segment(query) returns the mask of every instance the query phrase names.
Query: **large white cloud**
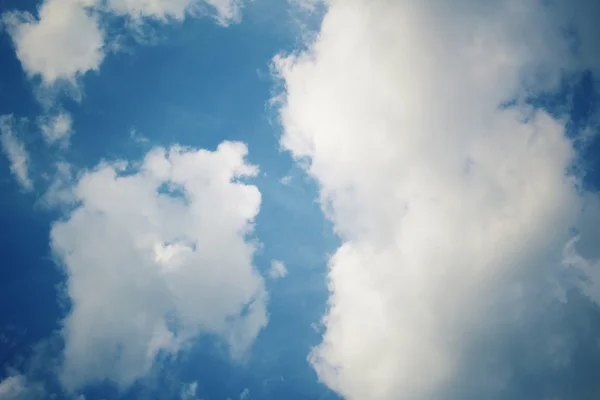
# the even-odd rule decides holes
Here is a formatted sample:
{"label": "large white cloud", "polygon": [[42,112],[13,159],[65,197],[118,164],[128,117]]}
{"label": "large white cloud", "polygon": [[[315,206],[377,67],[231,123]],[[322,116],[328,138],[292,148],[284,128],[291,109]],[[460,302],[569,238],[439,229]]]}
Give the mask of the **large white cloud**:
{"label": "large white cloud", "polygon": [[67,276],[67,293],[73,306],[64,323],[64,361],[61,378],[66,388],[73,389],[107,378],[124,388],[148,371],[159,352],[175,353],[190,340],[200,334],[217,335],[228,343],[233,356],[242,356],[267,321],[264,281],[251,264],[256,245],[247,238],[259,209],[261,196],[257,188],[238,180],[257,174],[257,168],[244,162],[246,147],[239,143],[224,142],[213,152],[175,147],[168,150],[160,148],[151,150],[139,166],[122,163],[103,164],[81,175],[73,190],[73,199],[80,204],[65,220],[56,222],[51,229],[51,247]]}
{"label": "large white cloud", "polygon": [[[322,343],[312,351],[310,359],[321,380],[347,399],[445,398],[441,391],[465,369],[474,376],[478,365],[461,365],[473,342],[504,316],[498,310],[518,299],[524,281],[549,279],[559,268],[585,202],[577,188],[577,180],[566,173],[576,157],[572,144],[565,136],[563,123],[518,101],[528,92],[554,87],[564,72],[584,67],[585,57],[573,59],[556,18],[536,1],[483,2],[466,0],[460,2],[361,0],[331,0],[318,37],[306,52],[274,60],[285,89],[281,113],[284,130],[281,142],[296,158],[308,160],[308,171],[319,183],[323,207],[344,242],[330,260],[329,282],[330,296]],[[514,107],[500,107],[516,97]]]}

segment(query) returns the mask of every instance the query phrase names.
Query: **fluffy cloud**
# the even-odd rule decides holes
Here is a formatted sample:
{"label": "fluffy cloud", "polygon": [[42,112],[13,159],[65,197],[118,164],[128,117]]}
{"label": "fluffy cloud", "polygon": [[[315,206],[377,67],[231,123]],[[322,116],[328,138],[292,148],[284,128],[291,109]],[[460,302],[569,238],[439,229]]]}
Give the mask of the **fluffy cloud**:
{"label": "fluffy cloud", "polygon": [[268,272],[268,276],[272,279],[278,279],[283,278],[287,276],[288,272],[285,265],[282,261],[276,260],[271,261],[271,266]]}
{"label": "fluffy cloud", "polygon": [[[585,202],[575,177],[566,175],[576,156],[572,143],[565,136],[563,122],[520,102],[527,92],[554,87],[564,72],[586,67],[585,57],[573,58],[556,18],[537,1],[480,2],[467,0],[449,3],[372,0],[331,0],[317,39],[305,53],[275,59],[275,66],[286,89],[280,114],[284,130],[281,142],[298,160],[308,161],[308,172],[319,182],[322,206],[343,242],[329,262],[329,309],[325,317],[322,343],[313,350],[309,359],[323,382],[348,399],[446,398],[444,392],[460,374],[480,377],[479,364],[466,365],[466,356],[483,336],[497,344],[502,342],[501,321],[511,324],[527,322],[515,317],[530,283],[542,286],[562,269],[563,251],[573,238],[571,228],[578,225]],[[475,397],[492,397],[492,382]],[[490,369],[484,379],[501,379]],[[516,99],[515,106],[500,106]]]}
{"label": "fluffy cloud", "polygon": [[245,238],[252,232],[254,218],[259,210],[261,195],[256,187],[242,183],[239,179],[257,174],[257,168],[244,162],[246,147],[239,143],[224,142],[213,152],[175,147],[168,150],[157,148],[149,152],[140,166],[119,163],[103,164],[81,175],[73,190],[73,197],[79,205],[66,219],[54,223],[51,232],[51,247],[67,276],[67,293],[73,306],[64,323],[64,361],[61,378],[68,390],[107,378],[123,388],[149,371],[158,353],[173,354],[199,334],[217,335],[228,343],[233,356],[242,356],[267,321],[264,281],[251,264],[256,245]]}
{"label": "fluffy cloud", "polygon": [[87,0],[45,0],[40,7],[38,19],[28,13],[10,13],[2,15],[15,46],[17,55],[26,73],[30,76],[40,76],[45,85],[51,85],[60,79],[71,81],[91,70],[97,70],[104,57],[104,33],[100,28],[97,18],[86,7],[92,3]]}
{"label": "fluffy cloud", "polygon": [[31,191],[33,188],[33,183],[29,175],[29,154],[26,149],[24,143],[14,134],[14,122],[12,116],[0,116],[0,143],[5,154],[10,164],[10,169],[13,174],[22,188],[27,191]]}
{"label": "fluffy cloud", "polygon": [[69,113],[62,112],[41,119],[39,125],[43,135],[47,143],[52,144],[58,142],[66,143],[72,132],[72,119]]}
{"label": "fluffy cloud", "polygon": [[26,73],[31,77],[39,76],[45,86],[50,86],[61,79],[74,83],[77,78],[99,68],[106,54],[105,43],[106,35],[101,26],[98,11],[130,17],[139,20],[143,18],[151,18],[165,21],[170,18],[182,20],[190,9],[203,3],[212,8],[217,19],[223,25],[239,20],[242,4],[241,0],[110,0],[106,2],[99,0],[46,0],[40,5],[38,17],[26,12],[10,12],[3,14],[2,18],[14,43],[17,55]]}

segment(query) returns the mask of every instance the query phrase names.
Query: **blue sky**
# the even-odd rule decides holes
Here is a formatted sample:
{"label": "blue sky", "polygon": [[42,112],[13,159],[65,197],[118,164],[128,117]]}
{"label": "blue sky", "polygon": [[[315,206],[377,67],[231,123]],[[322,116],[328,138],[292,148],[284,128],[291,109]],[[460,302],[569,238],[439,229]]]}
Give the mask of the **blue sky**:
{"label": "blue sky", "polygon": [[596,49],[598,6],[594,1],[440,2],[216,0],[7,0],[2,3],[2,35],[0,39],[1,218],[0,309],[0,399],[411,399],[434,398],[596,399],[600,393],[595,373],[600,366],[600,227],[598,108],[600,54]]}

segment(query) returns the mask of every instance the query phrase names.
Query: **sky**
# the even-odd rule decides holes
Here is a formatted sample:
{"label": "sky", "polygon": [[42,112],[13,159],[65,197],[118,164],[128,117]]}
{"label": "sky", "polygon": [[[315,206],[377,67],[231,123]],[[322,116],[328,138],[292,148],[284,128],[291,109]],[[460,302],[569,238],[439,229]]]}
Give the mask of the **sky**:
{"label": "sky", "polygon": [[65,399],[69,400],[154,399],[192,400],[303,399],[327,400],[466,399],[597,399],[600,395],[600,95],[600,3],[594,0],[411,1],[405,0],[1,0],[0,14],[0,400]]}

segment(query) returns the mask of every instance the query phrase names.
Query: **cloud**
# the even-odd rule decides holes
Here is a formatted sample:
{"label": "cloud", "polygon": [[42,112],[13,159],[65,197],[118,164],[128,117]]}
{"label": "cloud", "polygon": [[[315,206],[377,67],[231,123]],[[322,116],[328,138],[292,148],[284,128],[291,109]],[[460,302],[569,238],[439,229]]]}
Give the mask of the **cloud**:
{"label": "cloud", "polygon": [[[600,257],[592,258],[593,259],[586,258],[581,255],[581,250],[577,248],[580,237],[577,236],[567,243],[564,249],[564,263],[566,267],[575,269],[582,273],[578,281],[578,285],[583,293],[590,297],[596,304],[600,305]],[[598,236],[593,237],[598,238]]]}
{"label": "cloud", "polygon": [[182,390],[181,395],[181,400],[196,400],[197,390],[198,383],[195,381],[188,384],[185,384]]}
{"label": "cloud", "polygon": [[246,400],[250,398],[250,389],[248,388],[246,388],[240,393],[239,398],[241,400]]}
{"label": "cloud", "polygon": [[0,133],[1,131],[0,141],[3,151],[7,157],[10,164],[10,169],[23,190],[28,191],[33,190],[33,183],[29,175],[29,170],[30,158],[23,142],[15,135],[14,128],[14,121],[12,116],[5,116],[0,116]]}
{"label": "cloud", "polygon": [[137,131],[135,128],[131,128],[129,132],[130,139],[136,143],[139,144],[149,143],[149,139],[145,136]]}
{"label": "cloud", "polygon": [[88,8],[92,3],[86,0],[45,0],[40,7],[38,19],[27,12],[12,12],[3,14],[3,19],[6,24],[15,46],[17,56],[29,77],[40,76],[44,85],[48,86],[54,84],[58,80],[64,80],[72,82],[89,71],[98,69],[104,58],[104,33],[99,26],[97,18]]}
{"label": "cloud", "polygon": [[236,22],[240,20],[241,14],[241,9],[243,4],[243,0],[203,0],[216,11],[217,18],[222,25],[227,25],[231,22]]}
{"label": "cloud", "polygon": [[10,375],[0,382],[0,400],[32,400],[44,398],[44,392],[41,386],[37,385],[29,385],[26,378],[22,375]]}
{"label": "cloud", "polygon": [[[275,66],[286,92],[281,104],[282,143],[319,183],[321,204],[343,242],[329,261],[329,309],[323,321],[325,328],[321,344],[312,350],[309,358],[321,381],[347,399],[448,398],[445,389],[481,376],[475,397],[495,398],[492,390],[505,390],[507,383],[499,372],[512,369],[508,360],[491,367],[481,359],[494,355],[480,352],[479,360],[470,359],[476,342],[500,347],[510,329],[533,320],[522,317],[527,309],[543,313],[542,301],[528,296],[561,273],[564,249],[573,237],[570,228],[578,226],[585,201],[576,178],[565,173],[578,157],[561,121],[520,101],[530,93],[554,88],[563,76],[593,66],[582,56],[573,56],[556,17],[536,1],[475,2],[343,1],[331,0],[318,37],[307,51],[275,59]],[[540,350],[534,355],[548,361],[553,353]],[[552,332],[545,331],[537,343],[545,343]],[[513,107],[500,107],[514,99]]]}
{"label": "cloud", "polygon": [[62,208],[69,210],[77,202],[72,190],[72,185],[74,177],[73,167],[68,163],[64,161],[60,161],[55,163],[51,176],[49,184],[40,200],[43,207],[48,208]]}
{"label": "cloud", "polygon": [[68,139],[72,132],[72,119],[69,113],[60,112],[59,113],[40,119],[39,126],[42,132],[43,136],[47,143],[52,144],[57,142],[68,143]]}
{"label": "cloud", "polygon": [[282,261],[276,260],[271,261],[271,266],[268,272],[268,276],[272,279],[278,279],[283,278],[287,276],[288,272],[285,265]]}
{"label": "cloud", "polygon": [[146,18],[152,18],[164,21],[170,19],[183,20],[187,13],[195,14],[199,6],[203,4],[207,5],[213,9],[217,20],[224,25],[238,21],[240,17],[243,0],[128,0],[108,0],[107,6],[109,11],[118,15],[125,15],[135,19]]}
{"label": "cloud", "polygon": [[314,12],[317,8],[318,6],[323,4],[325,2],[322,0],[288,0],[288,3],[294,6],[298,7],[302,10],[309,12]]}
{"label": "cloud", "polygon": [[[107,34],[101,25],[100,12],[127,17],[140,21],[146,18],[157,19],[165,22],[169,19],[183,20],[187,12],[203,3],[212,8],[219,23],[225,25],[240,20],[242,0],[205,0],[201,2],[196,0],[110,0],[106,2],[99,0],[44,0],[41,5],[37,17],[27,12],[7,12],[2,15],[2,19],[5,24],[14,44],[17,56],[29,77],[40,77],[44,86],[49,87],[60,81],[66,81],[75,84],[76,80],[90,71],[98,70],[104,59],[107,51]],[[139,25],[131,24],[132,29],[139,29]]]}
{"label": "cloud", "polygon": [[66,219],[55,222],[51,230],[51,248],[67,277],[67,292],[72,308],[64,323],[63,335],[65,342],[61,380],[69,391],[106,379],[124,388],[148,372],[158,354],[175,354],[199,335],[216,335],[228,344],[233,357],[241,357],[267,322],[266,304],[267,298],[264,281],[252,264],[256,244],[246,237],[252,233],[253,221],[259,210],[261,195],[257,188],[239,181],[257,174],[257,167],[245,163],[246,147],[240,143],[224,142],[214,152],[176,147],[168,149],[156,148],[150,151],[139,165],[124,162],[104,163],[82,174],[72,189],[72,197],[79,204]]}
{"label": "cloud", "polygon": [[193,0],[108,0],[107,5],[110,11],[118,15],[127,15],[136,18],[148,17],[163,20],[170,18],[183,20],[186,12],[192,4],[197,3]]}

